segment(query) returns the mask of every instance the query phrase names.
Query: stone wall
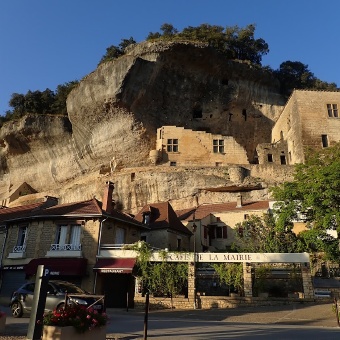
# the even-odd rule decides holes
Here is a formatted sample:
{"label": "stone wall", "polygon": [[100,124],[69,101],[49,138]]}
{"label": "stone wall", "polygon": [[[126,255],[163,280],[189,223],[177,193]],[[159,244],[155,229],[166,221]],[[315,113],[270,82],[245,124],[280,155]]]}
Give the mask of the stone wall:
{"label": "stone wall", "polygon": [[[315,299],[289,298],[272,298],[250,297],[237,297],[215,296],[197,296],[197,309],[229,308],[267,306],[275,306],[300,303],[306,304],[315,302]],[[194,309],[192,301],[190,299],[181,297],[171,299],[167,298],[149,297],[150,310],[169,309]],[[145,310],[145,297],[135,297],[134,302],[134,308],[136,309]],[[328,303],[332,302],[332,299],[325,299]]]}

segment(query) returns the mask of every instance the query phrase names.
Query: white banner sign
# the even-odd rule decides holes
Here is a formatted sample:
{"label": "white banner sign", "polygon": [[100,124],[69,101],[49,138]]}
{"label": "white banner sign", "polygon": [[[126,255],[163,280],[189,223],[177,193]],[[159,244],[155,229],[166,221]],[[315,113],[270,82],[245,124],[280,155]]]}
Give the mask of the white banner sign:
{"label": "white banner sign", "polygon": [[[231,262],[264,263],[309,263],[309,253],[195,253],[195,262]],[[171,262],[194,262],[194,253],[175,253],[169,252],[164,255],[164,253],[155,252],[151,258],[151,262],[152,261],[160,262],[165,260]]]}

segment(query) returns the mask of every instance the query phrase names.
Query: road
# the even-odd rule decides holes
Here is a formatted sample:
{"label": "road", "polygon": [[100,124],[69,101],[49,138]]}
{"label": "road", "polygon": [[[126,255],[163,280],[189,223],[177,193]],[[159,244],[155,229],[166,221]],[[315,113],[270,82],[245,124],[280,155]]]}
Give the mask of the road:
{"label": "road", "polygon": [[[330,303],[306,306],[302,304],[272,307],[247,307],[223,310],[219,309],[205,310],[175,311],[150,311],[147,333],[147,339],[158,340],[174,339],[178,340],[219,339],[272,339],[279,340],[290,339],[309,340],[314,339],[331,340],[340,338],[340,331]],[[143,339],[144,331],[144,313],[133,310],[109,309],[108,313],[110,321],[107,327],[107,339],[113,339],[136,340]],[[6,328],[6,335],[15,337],[0,336],[0,339],[26,339],[29,317],[15,319],[9,316]],[[11,331],[10,335],[7,331]]]}

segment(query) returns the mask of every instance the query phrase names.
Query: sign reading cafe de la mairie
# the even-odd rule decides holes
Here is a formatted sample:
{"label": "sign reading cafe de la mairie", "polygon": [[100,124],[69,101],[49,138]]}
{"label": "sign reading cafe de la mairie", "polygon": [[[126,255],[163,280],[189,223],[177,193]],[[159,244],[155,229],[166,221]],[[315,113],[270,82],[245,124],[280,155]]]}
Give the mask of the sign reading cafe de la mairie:
{"label": "sign reading cafe de la mairie", "polygon": [[309,263],[309,253],[196,253],[194,258],[194,253],[170,253],[163,254],[157,252],[152,255],[151,261],[187,262],[193,261],[198,262],[231,262],[264,263],[302,263],[306,262]]}

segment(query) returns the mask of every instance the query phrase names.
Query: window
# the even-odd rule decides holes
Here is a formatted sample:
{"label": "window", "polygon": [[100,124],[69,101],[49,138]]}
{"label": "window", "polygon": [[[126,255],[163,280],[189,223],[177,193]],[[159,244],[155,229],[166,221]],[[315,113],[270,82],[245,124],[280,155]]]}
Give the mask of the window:
{"label": "window", "polygon": [[80,245],[80,241],[81,227],[80,225],[72,225],[71,228],[70,240],[70,244],[77,247]]}
{"label": "window", "polygon": [[285,155],[280,155],[280,159],[281,165],[286,165],[286,159]]}
{"label": "window", "polygon": [[171,161],[170,164],[170,166],[175,166],[178,164],[174,161]]}
{"label": "window", "polygon": [[217,226],[216,229],[216,238],[223,238],[223,228],[219,226]]}
{"label": "window", "polygon": [[75,224],[67,224],[63,225],[58,225],[57,230],[55,241],[51,246],[51,251],[76,251],[81,250],[80,238],[81,232],[81,225]]}
{"label": "window", "polygon": [[211,239],[226,239],[227,237],[227,226],[210,225],[209,228],[209,236],[210,240],[208,241],[211,241]]}
{"label": "window", "polygon": [[21,253],[25,252],[26,247],[27,235],[27,226],[20,226],[18,232],[18,236],[16,246],[14,246],[13,251],[13,252],[17,253]]}
{"label": "window", "polygon": [[248,220],[249,218],[249,214],[244,214],[244,220]]}
{"label": "window", "polygon": [[125,242],[125,229],[117,227],[116,229],[115,244],[124,244]]}
{"label": "window", "polygon": [[213,142],[213,152],[216,153],[224,153],[224,141],[223,139],[219,140],[220,139],[214,139]]}
{"label": "window", "polygon": [[167,142],[167,152],[178,152],[178,139],[168,139]]}
{"label": "window", "polygon": [[329,117],[333,117],[337,118],[339,117],[338,112],[337,104],[327,104],[327,108],[328,114]]}
{"label": "window", "polygon": [[147,224],[147,226],[150,222],[150,212],[144,212],[143,215],[143,224]]}
{"label": "window", "polygon": [[272,154],[268,154],[267,157],[269,163],[272,163],[273,162],[273,158]]}
{"label": "window", "polygon": [[324,147],[328,147],[329,143],[328,145],[328,137],[327,135],[323,135],[321,136],[322,140],[322,146]]}
{"label": "window", "polygon": [[179,237],[177,240],[177,251],[181,251],[182,243],[182,241]]}

